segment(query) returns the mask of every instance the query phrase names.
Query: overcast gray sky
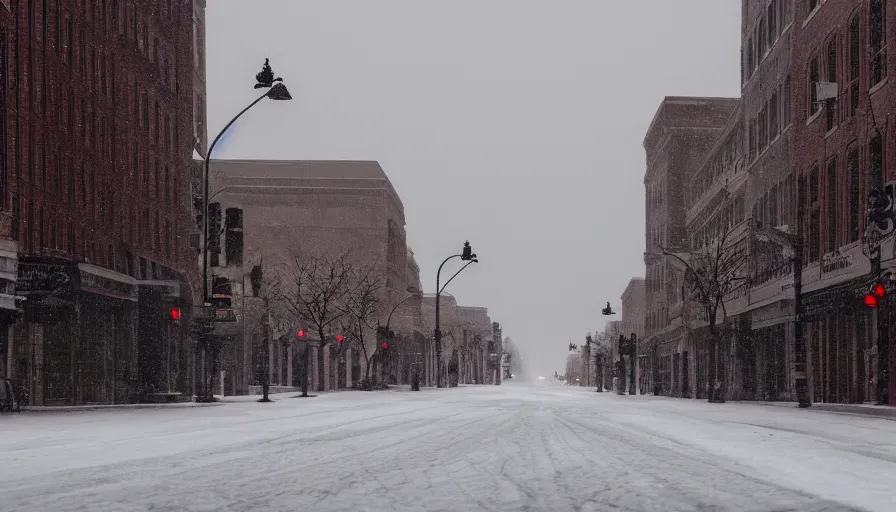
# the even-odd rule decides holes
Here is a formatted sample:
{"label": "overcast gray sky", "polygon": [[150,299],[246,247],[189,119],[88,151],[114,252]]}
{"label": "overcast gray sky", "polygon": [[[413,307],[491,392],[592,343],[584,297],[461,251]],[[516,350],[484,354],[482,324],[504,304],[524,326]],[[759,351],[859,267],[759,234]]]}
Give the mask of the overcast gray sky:
{"label": "overcast gray sky", "polygon": [[409,244],[414,248],[427,292],[434,292],[436,267],[468,238],[482,261],[452,282],[450,290],[462,305],[485,306],[541,372],[564,369],[567,342],[580,342],[588,331],[604,329],[600,310],[608,299],[616,306],[630,276],[644,276],[644,134],[660,101],[667,95],[738,96],[740,2],[733,0],[464,0],[209,0],[207,15],[208,110],[210,138],[255,96],[254,75],[268,56],[276,74],[284,78],[296,102],[264,102],[238,123],[217,158],[322,159],[372,159],[380,162],[404,201]]}

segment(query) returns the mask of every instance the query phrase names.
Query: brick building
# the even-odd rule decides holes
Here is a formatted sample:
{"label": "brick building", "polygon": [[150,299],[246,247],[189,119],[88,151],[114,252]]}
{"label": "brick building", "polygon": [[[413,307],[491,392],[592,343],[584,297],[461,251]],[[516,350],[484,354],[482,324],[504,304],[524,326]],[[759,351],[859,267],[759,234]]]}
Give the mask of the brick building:
{"label": "brick building", "polygon": [[[381,296],[382,306],[377,319],[384,326],[391,309],[400,303],[389,325],[399,336],[420,339],[418,314],[421,298],[405,300],[419,285],[419,271],[406,245],[404,210],[400,199],[378,163],[367,161],[277,161],[223,160],[212,163],[210,188],[211,208],[212,231],[220,238],[210,240],[210,285],[212,299],[228,301],[237,313],[238,322],[219,324],[219,332],[229,337],[223,356],[225,394],[247,394],[250,385],[261,383],[260,373],[267,367],[278,384],[299,386],[300,373],[296,331],[301,328],[316,338],[311,325],[296,326],[296,319],[287,319],[269,329],[273,339],[269,343],[264,325],[264,291],[259,288],[257,297],[252,285],[253,271],[272,276],[280,265],[294,263],[296,255],[335,258],[347,253],[353,266],[372,265],[387,279]],[[341,353],[336,343],[330,343],[325,349],[311,348],[310,389],[319,390],[341,388],[359,381],[366,366],[362,351],[355,348]],[[377,342],[372,330],[366,337],[371,355]],[[338,334],[339,326],[333,326],[332,337]]]}
{"label": "brick building", "polygon": [[[646,281],[641,277],[632,277],[621,296],[621,330],[627,336],[634,334],[639,342],[644,338],[645,307]],[[647,351],[639,351],[638,364],[640,368],[649,368],[650,360]],[[648,372],[639,373],[639,389],[645,390],[650,388]],[[594,360],[593,353],[589,359]]]}
{"label": "brick building", "polygon": [[205,2],[152,2],[147,0],[98,2],[13,0],[0,7],[0,52],[2,56],[4,152],[0,197],[10,223],[0,223],[0,233],[16,243],[17,267],[16,295],[24,297],[13,325],[3,331],[7,373],[19,382],[30,404],[118,403],[143,398],[149,393],[190,390],[190,357],[183,325],[170,325],[170,308],[191,305],[196,272],[186,244],[188,172],[195,140],[193,130],[203,97],[204,56],[200,42]]}
{"label": "brick building", "polygon": [[[793,76],[797,77],[794,93],[795,141],[795,170],[800,175],[799,191],[802,195],[805,240],[804,305],[807,321],[805,336],[809,358],[810,391],[815,402],[857,402],[876,399],[877,355],[876,320],[860,300],[868,286],[871,267],[863,241],[865,229],[864,204],[871,189],[896,178],[893,116],[896,111],[896,89],[889,77],[896,68],[896,53],[887,50],[887,41],[896,39],[896,4],[879,0],[830,0],[802,5],[797,11],[794,35]],[[830,99],[818,95],[815,83],[835,83],[837,93]],[[892,242],[882,249],[883,267],[894,267]],[[889,398],[894,404],[894,379],[889,379]],[[890,376],[894,369],[891,349]]]}
{"label": "brick building", "polygon": [[[876,399],[878,311],[869,311],[861,301],[872,279],[864,205],[870,190],[896,178],[896,160],[890,123],[896,102],[888,76],[896,64],[893,53],[885,51],[888,38],[896,37],[896,5],[879,0],[743,0],[742,5],[742,95],[739,106],[688,181],[686,228],[690,250],[700,250],[714,234],[726,229],[736,231],[735,242],[746,243],[748,281],[725,297],[724,351],[729,359],[730,399],[795,400],[797,379],[807,378],[810,397],[815,402],[858,402]],[[801,231],[802,316],[804,322],[805,360],[794,336],[794,239]],[[685,321],[686,339],[700,352],[705,320],[692,316]],[[647,294],[647,337],[654,331],[653,309],[659,304],[652,295],[648,265]],[[896,267],[892,238],[881,245],[881,265],[884,270]],[[700,368],[701,354],[692,373],[699,395],[705,384]],[[683,384],[685,373],[672,362],[673,395],[682,390],[674,384],[676,376]],[[648,187],[648,253],[655,231],[651,230],[651,193]],[[662,329],[674,329],[674,317],[658,322]],[[894,379],[888,381],[890,402],[894,402]],[[672,223],[674,212],[662,211],[660,217]],[[660,363],[656,377],[663,383],[666,371]],[[894,371],[893,347],[889,349],[890,374]]]}
{"label": "brick building", "polygon": [[647,167],[644,178],[646,215],[646,247],[644,258],[646,266],[645,293],[645,341],[639,345],[639,352],[651,358],[655,384],[665,393],[681,396],[690,396],[693,390],[692,360],[695,349],[686,336],[681,291],[682,270],[673,257],[662,255],[662,248],[673,250],[687,250],[689,243],[686,228],[687,199],[686,192],[687,179],[703,162],[739,103],[737,98],[704,98],[666,97],[658,109],[643,141]]}

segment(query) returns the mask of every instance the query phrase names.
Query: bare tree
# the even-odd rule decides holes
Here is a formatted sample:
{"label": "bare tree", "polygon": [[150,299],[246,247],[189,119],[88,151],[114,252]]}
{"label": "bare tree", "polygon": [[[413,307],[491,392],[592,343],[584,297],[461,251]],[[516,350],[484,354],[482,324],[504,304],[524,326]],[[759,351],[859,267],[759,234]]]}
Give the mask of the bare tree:
{"label": "bare tree", "polygon": [[[347,311],[343,304],[351,290],[352,269],[347,253],[334,257],[305,256],[295,251],[289,264],[285,265],[282,272],[280,301],[290,316],[318,335],[320,346],[317,355],[318,382],[323,386],[324,380],[324,349],[334,341],[328,335],[332,327],[339,326]],[[310,352],[308,343],[302,354],[302,396],[307,396]]]}
{"label": "bare tree", "polygon": [[708,394],[708,402],[724,403],[727,391],[726,364],[720,364],[721,341],[717,327],[718,316],[721,311],[721,322],[723,326],[727,319],[727,312],[724,302],[725,297],[739,285],[744,279],[741,272],[746,260],[743,250],[735,243],[730,243],[731,229],[723,233],[721,237],[700,250],[688,253],[677,253],[662,247],[663,254],[673,257],[683,264],[685,272],[682,288],[683,299],[697,302],[705,315],[708,323],[710,388]]}
{"label": "bare tree", "polygon": [[[375,331],[375,322],[381,306],[381,293],[385,285],[385,279],[375,271],[375,266],[368,266],[357,269],[351,273],[351,286],[345,296],[342,306],[346,315],[344,324],[352,342],[358,346],[364,355],[366,364],[366,383],[365,388],[372,389],[374,384],[371,368],[373,359],[377,352],[376,341],[370,333]],[[371,339],[375,342],[372,347],[368,346]]]}

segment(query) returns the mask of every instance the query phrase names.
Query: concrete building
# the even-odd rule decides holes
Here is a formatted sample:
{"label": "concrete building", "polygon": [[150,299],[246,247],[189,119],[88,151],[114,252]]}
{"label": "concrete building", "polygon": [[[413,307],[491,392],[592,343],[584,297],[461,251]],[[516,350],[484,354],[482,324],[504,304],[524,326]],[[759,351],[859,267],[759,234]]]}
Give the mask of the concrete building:
{"label": "concrete building", "polygon": [[[246,393],[250,384],[261,384],[266,370],[277,383],[299,387],[301,374],[297,332],[303,329],[314,344],[320,344],[315,327],[287,314],[279,314],[279,325],[266,325],[264,279],[276,276],[281,283],[290,281],[288,269],[306,257],[337,258],[345,254],[354,268],[369,267],[384,280],[377,319],[384,326],[395,307],[390,326],[400,337],[419,337],[417,314],[420,308],[419,287],[419,271],[405,242],[405,222],[402,202],[380,166],[373,161],[266,161],[234,160],[213,162],[210,211],[225,213],[209,219],[222,219],[224,224],[210,231],[223,234],[223,240],[210,239],[210,262],[212,299],[227,302],[236,310],[239,321],[230,325],[228,349],[224,355],[225,393]],[[367,358],[376,358],[378,344],[374,330],[364,334],[364,347],[352,342],[350,349],[335,341],[337,335],[348,336],[341,323],[329,326],[325,348],[311,347],[310,389],[327,390],[356,384],[366,376]],[[381,371],[377,358],[374,367]]]}
{"label": "concrete building", "polygon": [[[2,150],[0,176],[0,255],[5,277],[16,274],[14,289],[7,278],[1,299],[0,353],[6,354],[4,371],[19,384],[24,403],[35,405],[128,402],[167,392],[190,393],[191,358],[185,324],[170,324],[170,308],[190,308],[195,290],[195,263],[186,244],[188,174],[195,140],[191,127],[204,109],[204,49],[190,36],[204,24],[204,2],[114,2],[106,4],[60,0],[56,2],[4,2],[0,9],[0,137]],[[16,296],[25,298],[14,315],[13,289]],[[184,88],[183,77],[192,77],[191,84]]]}
{"label": "concrete building", "polygon": [[663,249],[687,251],[689,243],[686,227],[687,212],[686,189],[687,177],[704,162],[709,151],[716,142],[739,102],[737,98],[702,98],[666,97],[658,109],[643,141],[647,166],[645,175],[646,239],[644,258],[646,267],[645,292],[645,338],[639,349],[652,360],[654,378],[660,392],[680,396],[690,396],[693,391],[690,364],[695,349],[687,338],[683,319],[682,280],[685,274],[674,258],[663,254]]}
{"label": "concrete building", "polygon": [[[460,383],[478,383],[491,384],[495,382],[499,354],[494,341],[493,324],[488,316],[487,308],[459,306],[453,296],[442,292],[440,299],[440,328],[442,332],[441,374],[444,385],[456,385]],[[422,323],[427,333],[433,333],[435,329],[435,294],[424,294],[422,309]],[[436,386],[436,361],[434,339],[423,366],[426,385]]]}

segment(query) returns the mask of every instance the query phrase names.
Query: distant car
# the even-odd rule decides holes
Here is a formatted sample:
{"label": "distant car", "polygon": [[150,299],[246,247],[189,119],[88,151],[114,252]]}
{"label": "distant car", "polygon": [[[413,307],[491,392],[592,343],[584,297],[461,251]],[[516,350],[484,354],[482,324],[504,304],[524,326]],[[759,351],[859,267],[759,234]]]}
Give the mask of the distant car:
{"label": "distant car", "polygon": [[515,374],[511,374],[510,377],[511,379],[515,379]]}

